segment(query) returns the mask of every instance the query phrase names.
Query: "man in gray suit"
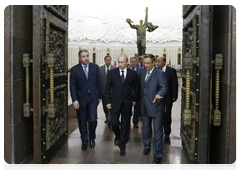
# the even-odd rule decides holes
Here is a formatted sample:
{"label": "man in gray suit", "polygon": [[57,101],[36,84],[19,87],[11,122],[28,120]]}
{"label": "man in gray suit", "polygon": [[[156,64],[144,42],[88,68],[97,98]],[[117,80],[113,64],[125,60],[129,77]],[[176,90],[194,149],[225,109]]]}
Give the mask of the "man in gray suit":
{"label": "man in gray suit", "polygon": [[143,124],[142,131],[143,135],[144,149],[143,154],[146,155],[149,153],[151,145],[152,135],[152,122],[153,120],[154,134],[154,140],[153,149],[154,163],[160,164],[163,153],[163,128],[162,117],[164,109],[164,103],[163,99],[167,92],[167,80],[165,74],[160,70],[155,67],[155,58],[153,54],[149,54],[144,56],[144,63],[145,69],[141,75],[141,111]]}
{"label": "man in gray suit", "polygon": [[115,66],[111,65],[111,61],[112,59],[110,55],[106,55],[104,59],[105,63],[105,65],[99,67],[99,70],[101,79],[101,83],[102,97],[102,102],[103,108],[105,115],[106,118],[104,122],[107,123],[108,123],[108,127],[110,127],[110,122],[111,118],[110,109],[109,111],[106,107],[105,98],[105,88],[108,74],[111,69],[116,68]]}

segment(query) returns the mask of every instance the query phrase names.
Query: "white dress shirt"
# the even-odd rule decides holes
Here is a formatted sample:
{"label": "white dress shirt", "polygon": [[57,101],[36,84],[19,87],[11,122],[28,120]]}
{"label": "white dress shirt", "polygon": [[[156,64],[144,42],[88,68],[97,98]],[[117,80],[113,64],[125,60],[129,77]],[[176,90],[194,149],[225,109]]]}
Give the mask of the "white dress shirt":
{"label": "white dress shirt", "polygon": [[105,67],[105,72],[107,76],[107,67],[109,67],[109,71],[110,71],[111,65],[107,66],[106,64]]}
{"label": "white dress shirt", "polygon": [[[149,77],[154,69],[154,66],[152,69],[152,70],[149,71],[150,74]],[[148,70],[147,73],[145,77],[145,81],[148,75]]]}
{"label": "white dress shirt", "polygon": [[162,69],[163,72],[166,72],[166,64]]}
{"label": "white dress shirt", "polygon": [[122,72],[120,71],[124,71],[124,80],[126,78],[127,72],[127,67],[123,70],[121,70],[119,67],[120,78],[122,74]]}

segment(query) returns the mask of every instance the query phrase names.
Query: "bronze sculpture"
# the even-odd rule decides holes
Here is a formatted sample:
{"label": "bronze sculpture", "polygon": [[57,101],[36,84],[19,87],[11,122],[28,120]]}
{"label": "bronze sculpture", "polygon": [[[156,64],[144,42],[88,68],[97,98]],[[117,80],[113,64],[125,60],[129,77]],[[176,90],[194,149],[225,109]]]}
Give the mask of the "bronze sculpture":
{"label": "bronze sculpture", "polygon": [[140,25],[134,25],[130,23],[134,22],[130,20],[132,19],[126,19],[126,21],[130,26],[132,28],[137,30],[137,44],[138,52],[138,56],[140,56],[144,54],[145,54],[146,46],[146,28],[148,32],[152,32],[153,31],[157,28],[158,28],[158,26],[154,26],[151,22],[148,22],[148,7],[146,7],[146,12],[145,21],[143,25],[143,20],[140,20]]}

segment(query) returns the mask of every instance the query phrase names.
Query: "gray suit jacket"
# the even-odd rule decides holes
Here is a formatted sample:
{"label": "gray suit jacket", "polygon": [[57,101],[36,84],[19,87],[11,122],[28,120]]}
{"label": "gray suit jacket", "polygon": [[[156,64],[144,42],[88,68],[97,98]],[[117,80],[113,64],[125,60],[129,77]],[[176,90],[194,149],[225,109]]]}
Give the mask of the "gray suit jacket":
{"label": "gray suit jacket", "polygon": [[[105,65],[106,67],[105,63],[104,65],[99,67],[99,69],[101,80],[101,84],[102,96],[105,96],[105,85],[106,87],[107,76],[105,70]],[[111,65],[110,70],[111,70],[118,67]]]}
{"label": "gray suit jacket", "polygon": [[157,94],[163,97],[167,94],[167,79],[165,74],[160,70],[156,68],[155,67],[147,81],[145,83],[145,78],[147,71],[145,70],[142,72],[141,77],[141,112],[144,116],[146,110],[147,113],[149,117],[156,117],[161,116],[162,113],[164,108],[164,100],[162,99],[159,101],[154,102],[156,103],[152,103],[154,99],[156,94]]}

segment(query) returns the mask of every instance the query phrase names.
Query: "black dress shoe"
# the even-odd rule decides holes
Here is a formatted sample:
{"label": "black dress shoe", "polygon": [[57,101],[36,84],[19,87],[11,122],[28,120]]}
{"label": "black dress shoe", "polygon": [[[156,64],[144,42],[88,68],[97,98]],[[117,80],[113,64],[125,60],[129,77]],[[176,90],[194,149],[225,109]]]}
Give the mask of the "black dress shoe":
{"label": "black dress shoe", "polygon": [[139,128],[138,124],[134,124],[135,129],[136,128]]}
{"label": "black dress shoe", "polygon": [[152,163],[156,164],[160,164],[161,162],[161,158],[154,158],[154,162]]}
{"label": "black dress shoe", "polygon": [[125,149],[120,149],[120,155],[123,156],[127,153],[126,152]]}
{"label": "black dress shoe", "polygon": [[90,146],[93,150],[95,146],[95,141],[92,139],[90,139]]}
{"label": "black dress shoe", "polygon": [[118,138],[116,136],[114,142],[115,146],[119,145],[118,144]]}
{"label": "black dress shoe", "polygon": [[87,144],[82,144],[82,149],[83,151],[87,150]]}
{"label": "black dress shoe", "polygon": [[150,147],[149,149],[144,149],[143,154],[143,155],[147,155],[150,151]]}

